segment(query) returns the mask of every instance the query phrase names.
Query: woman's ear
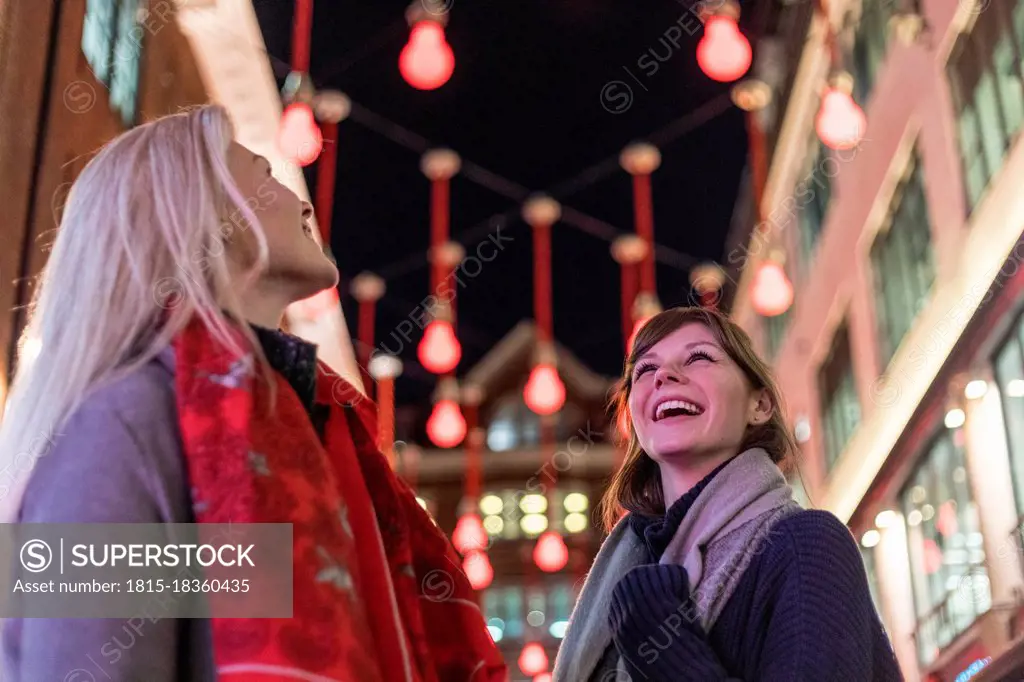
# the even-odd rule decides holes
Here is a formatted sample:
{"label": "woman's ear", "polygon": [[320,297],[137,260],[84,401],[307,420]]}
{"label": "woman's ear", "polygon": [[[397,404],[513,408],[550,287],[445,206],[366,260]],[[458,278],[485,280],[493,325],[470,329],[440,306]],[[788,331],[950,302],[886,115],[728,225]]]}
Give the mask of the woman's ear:
{"label": "woman's ear", "polygon": [[762,388],[754,391],[751,396],[748,412],[748,423],[753,426],[757,426],[767,423],[771,418],[774,411],[774,407],[768,389]]}

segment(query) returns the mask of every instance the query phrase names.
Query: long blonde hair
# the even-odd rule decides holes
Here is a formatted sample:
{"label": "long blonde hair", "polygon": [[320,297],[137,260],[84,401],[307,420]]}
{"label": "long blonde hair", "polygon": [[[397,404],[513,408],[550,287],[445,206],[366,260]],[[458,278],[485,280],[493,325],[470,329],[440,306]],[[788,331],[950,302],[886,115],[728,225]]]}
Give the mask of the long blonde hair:
{"label": "long blonde hair", "polygon": [[237,337],[238,329],[258,349],[250,329],[230,322],[244,319],[238,294],[233,289],[239,281],[226,256],[223,240],[236,226],[252,227],[259,248],[255,265],[241,273],[242,283],[252,282],[267,265],[267,240],[256,216],[232,178],[227,165],[227,153],[234,133],[225,110],[212,104],[159,119],[125,132],[100,150],[74,182],[47,262],[30,305],[27,326],[19,340],[17,370],[0,430],[0,523],[16,520],[25,485],[36,462],[48,452],[68,418],[94,389],[133,371],[159,353],[195,314],[201,316],[217,339],[231,352],[246,353]]}
{"label": "long blonde hair", "polygon": [[749,426],[738,451],[756,447],[763,448],[780,468],[786,468],[798,452],[798,447],[786,424],[785,408],[781,394],[769,365],[758,356],[748,335],[742,328],[723,314],[711,309],[694,307],[676,307],[653,316],[637,333],[613,399],[617,420],[625,418],[630,432],[623,464],[615,474],[601,501],[599,514],[604,528],[609,531],[620,517],[623,510],[649,516],[659,516],[665,513],[665,503],[658,466],[642,448],[628,416],[628,404],[634,368],[639,358],[658,342],[688,323],[699,323],[707,327],[724,350],[739,367],[753,388],[766,390],[773,407],[772,417],[761,426]]}

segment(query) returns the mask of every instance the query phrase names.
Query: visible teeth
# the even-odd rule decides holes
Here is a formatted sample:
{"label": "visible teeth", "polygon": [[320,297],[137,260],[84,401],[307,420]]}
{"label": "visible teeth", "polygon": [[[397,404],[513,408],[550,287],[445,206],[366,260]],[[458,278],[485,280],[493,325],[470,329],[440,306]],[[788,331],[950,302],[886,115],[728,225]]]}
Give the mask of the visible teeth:
{"label": "visible teeth", "polygon": [[668,410],[681,410],[690,416],[700,414],[702,411],[700,407],[690,402],[678,400],[670,400],[660,403],[657,407],[655,421],[662,419]]}

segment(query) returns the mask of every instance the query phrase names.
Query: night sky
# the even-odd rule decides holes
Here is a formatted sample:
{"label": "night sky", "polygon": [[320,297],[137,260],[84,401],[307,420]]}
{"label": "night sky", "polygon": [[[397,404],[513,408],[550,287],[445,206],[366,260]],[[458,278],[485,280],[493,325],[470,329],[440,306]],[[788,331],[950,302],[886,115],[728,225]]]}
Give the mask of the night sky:
{"label": "night sky", "polygon": [[[461,154],[464,169],[451,183],[451,236],[471,253],[502,224],[503,250],[459,289],[457,330],[464,352],[457,374],[463,375],[520,320],[532,318],[532,245],[529,227],[519,217],[521,201],[531,192],[547,191],[563,204],[563,220],[553,228],[554,321],[556,338],[596,372],[616,376],[622,364],[619,269],[609,253],[612,238],[633,231],[632,180],[618,165],[618,154],[630,141],[647,140],[661,148],[662,164],[653,176],[658,294],[666,307],[689,300],[688,267],[707,259],[721,259],[747,153],[743,113],[729,102],[729,85],[715,83],[701,73],[694,57],[700,27],[685,6],[666,0],[524,0],[517,2],[454,0],[445,33],[457,59],[452,79],[435,92],[416,91],[402,80],[396,63],[408,36],[404,2],[385,0],[357,4],[322,0],[315,3],[311,72],[316,87],[341,89],[353,100],[353,114],[340,127],[332,248],[342,273],[342,301],[354,337],[357,305],[348,293],[348,281],[362,270],[373,271],[387,279],[387,295],[378,303],[376,337],[395,351],[392,331],[417,308],[428,292],[429,182],[418,169],[423,150],[446,145]],[[259,0],[255,3],[278,82],[287,75],[293,2]],[[406,369],[396,388],[398,405],[427,404],[437,379],[417,364],[414,339],[400,353]],[[748,1],[740,24],[751,38],[759,18]],[[315,188],[315,165],[307,168],[307,183]]]}

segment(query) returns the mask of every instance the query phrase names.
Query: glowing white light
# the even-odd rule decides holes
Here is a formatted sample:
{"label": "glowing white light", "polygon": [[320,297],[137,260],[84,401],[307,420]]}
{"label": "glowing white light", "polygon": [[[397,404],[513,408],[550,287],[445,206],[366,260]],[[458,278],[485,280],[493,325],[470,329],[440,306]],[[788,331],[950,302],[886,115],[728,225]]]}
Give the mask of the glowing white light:
{"label": "glowing white light", "polygon": [[581,493],[570,493],[565,497],[564,504],[566,511],[575,513],[585,511],[588,507],[589,501],[586,495]]}
{"label": "glowing white light", "polygon": [[896,512],[892,510],[888,509],[880,512],[876,515],[875,524],[877,527],[883,529],[888,527],[896,520]]}
{"label": "glowing white light", "polygon": [[501,498],[492,494],[488,494],[481,499],[479,505],[481,512],[486,515],[498,515],[502,513],[504,505]]}
{"label": "glowing white light", "polygon": [[538,535],[546,530],[548,525],[548,519],[542,514],[526,514],[520,521],[520,526],[524,533],[530,536]]}
{"label": "glowing white light", "polygon": [[966,419],[964,411],[959,408],[953,408],[946,413],[944,421],[945,426],[950,429],[956,429],[964,425]]}
{"label": "glowing white light", "polygon": [[879,531],[875,529],[870,529],[864,533],[861,540],[861,544],[866,548],[871,548],[876,546],[879,542],[881,537]]}
{"label": "glowing white light", "polygon": [[587,526],[587,516],[581,513],[571,513],[566,516],[564,520],[564,526],[567,531],[571,533],[577,533],[583,531]]}
{"label": "glowing white light", "polygon": [[520,502],[520,507],[523,512],[527,514],[537,514],[545,512],[547,508],[547,500],[545,496],[537,494],[528,494],[523,497]]}
{"label": "glowing white light", "polygon": [[982,398],[987,391],[988,387],[987,381],[981,379],[969,381],[965,388],[965,397],[972,400]]}

